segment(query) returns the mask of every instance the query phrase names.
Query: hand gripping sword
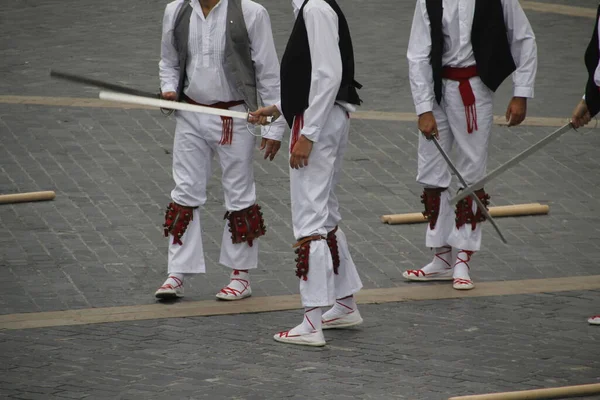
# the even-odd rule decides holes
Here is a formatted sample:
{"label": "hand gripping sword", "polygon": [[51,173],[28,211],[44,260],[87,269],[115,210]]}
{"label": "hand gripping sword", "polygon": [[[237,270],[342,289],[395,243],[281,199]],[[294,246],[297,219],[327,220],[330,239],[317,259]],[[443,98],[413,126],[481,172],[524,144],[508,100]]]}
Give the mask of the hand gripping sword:
{"label": "hand gripping sword", "polygon": [[[503,243],[507,244],[507,241],[493,218],[492,218],[487,209],[476,194],[470,193],[471,197],[473,198],[481,212],[492,225],[498,234],[501,239]],[[462,185],[467,188],[467,184],[452,162],[448,154],[444,151],[436,137],[432,135],[431,139],[437,148],[440,153],[447,163],[450,168],[457,177]]]}
{"label": "hand gripping sword", "polygon": [[491,172],[486,176],[477,182],[458,193],[455,197],[450,200],[450,205],[455,205],[461,200],[472,193],[479,188],[483,187],[483,185],[502,173],[531,155],[550,142],[556,139],[563,134],[573,129],[572,123],[568,123],[539,141]]}

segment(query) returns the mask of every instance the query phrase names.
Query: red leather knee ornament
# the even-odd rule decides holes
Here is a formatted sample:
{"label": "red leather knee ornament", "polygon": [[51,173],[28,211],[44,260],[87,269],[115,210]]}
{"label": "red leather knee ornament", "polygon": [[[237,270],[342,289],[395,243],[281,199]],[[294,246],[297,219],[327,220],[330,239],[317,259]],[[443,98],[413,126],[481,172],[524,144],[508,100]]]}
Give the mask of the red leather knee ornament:
{"label": "red leather knee ornament", "polygon": [[297,258],[295,259],[296,263],[296,275],[297,277],[306,281],[309,268],[309,266],[310,240],[300,246],[295,251]]}
{"label": "red leather knee ornament", "polygon": [[[457,229],[465,224],[470,223],[473,231],[475,229],[477,224],[486,220],[479,206],[474,214],[473,209],[474,199],[470,196],[459,201],[456,206],[456,225]],[[490,197],[483,189],[481,189],[474,192],[474,193],[480,200],[487,210],[488,208]]]}
{"label": "red leather knee ornament", "polygon": [[334,274],[335,272],[336,276],[339,272],[340,261],[339,252],[336,234],[338,227],[336,226],[332,231],[328,232],[327,237],[327,243],[332,257]]}
{"label": "red leather knee ornament", "polygon": [[448,188],[425,188],[421,197],[421,203],[424,204],[425,210],[422,214],[426,217],[429,223],[430,229],[434,229],[436,224],[439,213],[440,205],[440,201],[441,193]]}
{"label": "red leather knee ornament", "polygon": [[183,244],[181,240],[190,222],[193,218],[193,210],[198,207],[188,207],[180,205],[172,201],[168,206],[165,215],[165,223],[163,224],[165,237],[169,237],[169,232],[173,237],[173,244],[177,244],[181,245]]}
{"label": "red leather knee ornament", "polygon": [[261,208],[258,204],[256,204],[243,210],[226,212],[224,219],[229,219],[229,230],[231,233],[232,242],[235,244],[246,242],[251,248],[253,244],[253,241],[266,233],[266,229]]}
{"label": "red leather knee ornament", "polygon": [[296,248],[295,253],[298,257],[295,259],[296,265],[296,276],[301,279],[305,281],[307,280],[307,276],[309,269],[309,265],[310,245],[312,241],[319,240],[326,240],[327,238],[323,236],[317,234],[312,236],[305,237],[301,239],[293,245],[293,248]]}

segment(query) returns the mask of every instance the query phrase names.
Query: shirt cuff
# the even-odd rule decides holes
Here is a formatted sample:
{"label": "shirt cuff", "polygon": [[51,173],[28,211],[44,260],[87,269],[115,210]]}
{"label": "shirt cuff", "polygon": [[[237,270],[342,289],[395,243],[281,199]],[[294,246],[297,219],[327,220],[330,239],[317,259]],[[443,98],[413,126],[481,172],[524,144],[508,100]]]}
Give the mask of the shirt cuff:
{"label": "shirt cuff", "polygon": [[161,91],[162,93],[171,92],[176,92],[177,90],[177,86],[172,84],[163,84],[165,85],[161,85]]}
{"label": "shirt cuff", "polygon": [[308,139],[313,142],[318,142],[318,140],[321,130],[315,127],[308,126],[304,126],[306,127],[303,127],[300,134]]}
{"label": "shirt cuff", "polygon": [[534,98],[534,89],[531,87],[519,86],[515,86],[514,89],[514,97]]}
{"label": "shirt cuff", "polygon": [[415,107],[417,115],[420,115],[427,112],[431,112],[433,109],[433,101],[426,101],[415,105]]}
{"label": "shirt cuff", "polygon": [[281,141],[285,130],[285,126],[278,126],[273,125],[269,126],[265,126],[261,127],[261,132],[262,138],[267,139],[275,140],[277,141]]}
{"label": "shirt cuff", "polygon": [[275,107],[276,107],[280,114],[283,114],[281,103],[281,101],[277,101],[279,102],[275,103]]}

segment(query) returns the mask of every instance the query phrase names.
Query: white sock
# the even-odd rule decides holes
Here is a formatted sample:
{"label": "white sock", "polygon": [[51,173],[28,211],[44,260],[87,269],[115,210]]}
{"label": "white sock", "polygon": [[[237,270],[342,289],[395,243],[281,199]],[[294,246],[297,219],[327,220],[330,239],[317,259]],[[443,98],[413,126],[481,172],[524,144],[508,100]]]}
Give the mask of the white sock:
{"label": "white sock", "polygon": [[245,270],[233,270],[230,276],[231,282],[226,286],[233,290],[233,292],[238,294],[238,295],[242,293],[250,287],[250,282],[249,273]]}
{"label": "white sock", "polygon": [[356,303],[353,295],[341,299],[337,299],[333,307],[325,313],[323,314],[322,319],[325,321],[342,317],[353,312],[357,309]]}
{"label": "white sock", "polygon": [[290,334],[304,334],[322,330],[322,325],[321,321],[322,315],[322,311],[320,307],[306,307],[305,310],[303,322],[297,326],[290,330]]}
{"label": "white sock", "polygon": [[448,246],[442,247],[433,248],[434,256],[432,261],[421,269],[426,273],[439,272],[448,270],[452,268],[452,247]]}
{"label": "white sock", "polygon": [[474,252],[465,250],[459,250],[456,257],[456,261],[454,267],[453,278],[458,279],[463,279],[470,280],[469,269],[469,264],[471,257]]}
{"label": "white sock", "polygon": [[185,275],[182,273],[170,273],[168,276],[167,280],[164,282],[163,286],[169,284],[175,288],[179,286],[183,286],[184,279]]}

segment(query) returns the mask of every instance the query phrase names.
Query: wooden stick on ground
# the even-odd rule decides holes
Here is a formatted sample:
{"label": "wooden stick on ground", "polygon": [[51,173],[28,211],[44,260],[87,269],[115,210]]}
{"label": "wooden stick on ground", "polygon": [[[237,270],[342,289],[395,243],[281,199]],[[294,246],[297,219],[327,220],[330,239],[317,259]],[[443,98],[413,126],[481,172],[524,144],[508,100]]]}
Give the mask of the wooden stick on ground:
{"label": "wooden stick on ground", "polygon": [[[505,217],[531,215],[549,214],[549,206],[536,203],[531,203],[529,204],[524,204],[490,207],[489,212],[492,217]],[[381,222],[389,224],[409,224],[426,222],[426,218],[420,213],[410,213],[406,214],[400,214],[384,215],[380,217]]]}
{"label": "wooden stick on ground", "polygon": [[579,397],[600,394],[600,383],[596,384],[592,384],[541,389],[511,392],[506,392],[490,394],[473,395],[454,397],[449,398],[449,400],[535,400],[565,398]]}
{"label": "wooden stick on ground", "polygon": [[55,191],[42,191],[40,192],[33,192],[16,194],[0,195],[0,204],[6,204],[24,202],[42,201],[49,200],[53,200],[55,197]]}

